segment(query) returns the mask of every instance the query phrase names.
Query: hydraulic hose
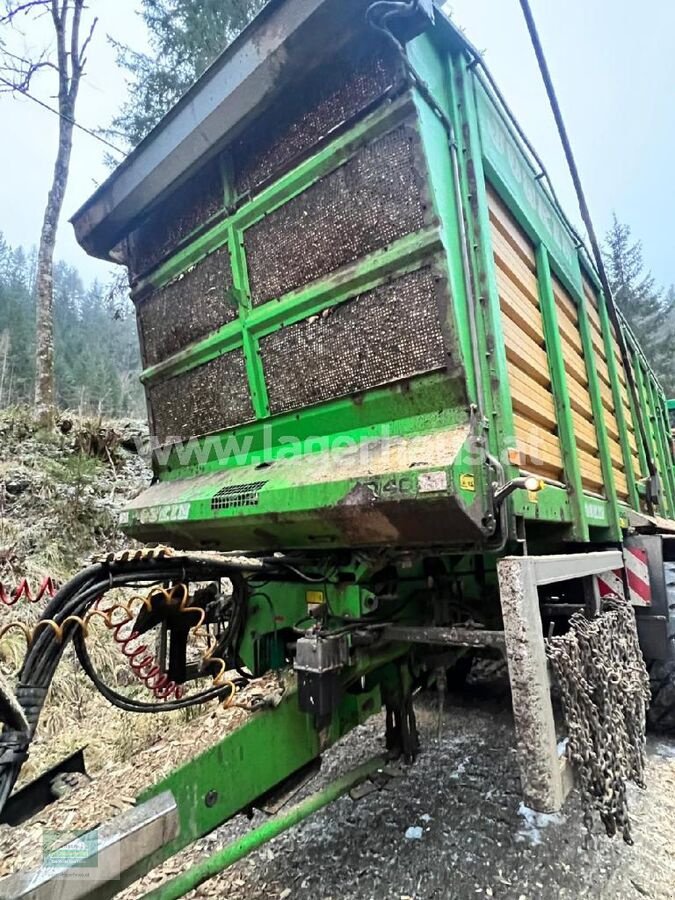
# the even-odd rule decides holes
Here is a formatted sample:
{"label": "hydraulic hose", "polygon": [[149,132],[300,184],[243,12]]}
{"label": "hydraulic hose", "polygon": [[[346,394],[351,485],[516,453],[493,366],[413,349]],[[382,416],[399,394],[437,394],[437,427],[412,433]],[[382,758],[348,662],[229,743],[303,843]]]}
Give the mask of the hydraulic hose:
{"label": "hydraulic hose", "polygon": [[4,714],[3,730],[0,736],[0,811],[8,798],[26,758],[54,674],[68,641],[74,637],[76,651],[86,673],[107,699],[124,709],[136,712],[165,712],[185,708],[217,698],[233,690],[233,682],[221,684],[194,696],[159,704],[147,704],[122,696],[104,684],[96,672],[84,644],[84,634],[78,623],[97,600],[110,589],[169,581],[210,581],[222,578],[240,579],[247,572],[258,573],[267,571],[257,562],[218,557],[213,559],[186,555],[97,563],[81,572],[59,589],[47,606],[40,621],[50,620],[57,628],[42,628],[34,632],[34,638],[30,641],[19,676],[15,700]]}

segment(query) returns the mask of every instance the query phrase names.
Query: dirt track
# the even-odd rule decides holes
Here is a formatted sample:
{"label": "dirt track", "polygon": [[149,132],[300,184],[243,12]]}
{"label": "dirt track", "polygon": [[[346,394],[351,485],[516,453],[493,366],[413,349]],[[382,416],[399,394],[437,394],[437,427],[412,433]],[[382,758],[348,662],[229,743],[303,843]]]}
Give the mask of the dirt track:
{"label": "dirt track", "polygon": [[[436,738],[437,717],[429,698],[418,702],[418,718],[424,751],[417,763],[382,789],[355,803],[346,797],[189,895],[193,897],[226,897],[230,900],[259,900],[276,897],[303,900],[363,900],[490,897],[518,900],[560,900],[581,898],[672,898],[675,894],[675,742],[651,741],[649,748],[649,784],[647,792],[631,790],[631,809],[634,819],[635,847],[625,846],[620,838],[608,840],[599,824],[592,849],[587,849],[577,798],[573,794],[561,816],[535,821],[519,813],[520,796],[510,715],[503,692],[476,689],[470,698],[450,698],[440,742]],[[311,789],[380,750],[383,721],[378,716],[326,755],[323,771],[312,783]],[[241,816],[168,865],[174,873],[244,832],[251,824]],[[156,886],[160,881],[157,873],[142,886]],[[142,896],[137,887],[126,896]]]}

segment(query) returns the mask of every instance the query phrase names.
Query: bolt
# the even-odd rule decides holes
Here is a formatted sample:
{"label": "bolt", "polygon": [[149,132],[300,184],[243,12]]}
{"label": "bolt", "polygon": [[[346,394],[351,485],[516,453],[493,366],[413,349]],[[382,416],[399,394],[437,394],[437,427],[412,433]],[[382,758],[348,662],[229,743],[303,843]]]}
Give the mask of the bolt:
{"label": "bolt", "polygon": [[212,808],[218,801],[218,792],[214,790],[209,790],[205,796],[205,804],[208,808]]}

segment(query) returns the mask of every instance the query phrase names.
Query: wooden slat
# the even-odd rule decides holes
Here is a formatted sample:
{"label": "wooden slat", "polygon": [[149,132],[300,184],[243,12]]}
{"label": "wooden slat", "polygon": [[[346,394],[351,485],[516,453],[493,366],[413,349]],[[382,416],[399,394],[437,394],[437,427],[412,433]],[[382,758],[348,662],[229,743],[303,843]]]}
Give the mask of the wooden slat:
{"label": "wooden slat", "polygon": [[624,469],[623,452],[620,443],[615,439],[608,437],[608,441],[610,456],[612,460],[613,466],[617,467],[622,470]]}
{"label": "wooden slat", "polygon": [[587,420],[591,421],[593,417],[593,412],[591,406],[590,398],[587,391],[573,379],[568,379],[568,390],[572,407],[576,411]]}
{"label": "wooden slat", "polygon": [[553,291],[558,311],[563,313],[571,323],[578,326],[578,314],[576,306],[574,302],[568,293],[557,279],[553,276]]}
{"label": "wooden slat", "polygon": [[553,397],[550,388],[541,385],[524,372],[520,370],[512,364],[509,368],[509,376],[513,407],[526,418],[553,429],[557,426],[556,414]]}
{"label": "wooden slat", "polygon": [[573,323],[564,315],[559,315],[558,320],[559,328],[561,336],[575,349],[582,354],[582,345],[581,336],[577,325]]}
{"label": "wooden slat", "polygon": [[606,360],[602,357],[596,354],[595,359],[596,371],[600,379],[611,389],[611,378]]}
{"label": "wooden slat", "polygon": [[614,469],[614,482],[617,493],[621,499],[627,499],[629,496],[629,492],[627,479],[624,473]]}
{"label": "wooden slat", "polygon": [[543,327],[540,310],[525,297],[514,285],[508,277],[502,272],[500,268],[496,267],[498,289],[501,309],[527,334],[535,340],[543,343]]}
{"label": "wooden slat", "polygon": [[591,323],[590,329],[592,345],[596,354],[603,362],[606,366],[606,355],[604,341],[603,337],[600,331]]}
{"label": "wooden slat", "polygon": [[493,189],[488,188],[488,200],[490,219],[492,224],[504,237],[525,263],[529,265],[533,272],[536,268],[535,252],[530,242],[510,212]]}
{"label": "wooden slat", "polygon": [[562,457],[558,437],[526,419],[518,414],[514,414],[514,421],[516,432],[517,448],[526,455],[530,466],[536,466],[540,463],[557,469],[562,473]]}
{"label": "wooden slat", "polygon": [[605,428],[610,438],[617,441],[619,440],[619,432],[617,420],[613,410],[609,410],[603,406],[603,414],[604,416]]}
{"label": "wooden slat", "polygon": [[601,467],[599,460],[595,457],[582,450],[578,450],[579,467],[582,480],[582,484],[584,488],[596,491],[603,491],[604,487],[604,480]]}
{"label": "wooden slat", "polygon": [[[562,345],[563,355],[566,370],[577,382],[585,388],[588,386],[588,378],[585,363],[582,355],[572,347],[569,344],[564,338],[561,342]],[[589,407],[591,402],[589,397]]]}
{"label": "wooden slat", "polygon": [[496,229],[492,229],[492,243],[497,264],[534,305],[539,304],[537,279],[534,273],[529,269]]}
{"label": "wooden slat", "polygon": [[572,409],[572,418],[575,435],[580,446],[592,452],[597,452],[598,446],[596,429],[594,424],[581,416],[575,409]]}
{"label": "wooden slat", "polygon": [[587,314],[595,330],[600,334],[602,333],[601,324],[595,294],[585,282],[584,284],[584,292],[587,299]]}
{"label": "wooden slat", "polygon": [[550,383],[550,373],[547,356],[543,348],[528,336],[522,333],[518,328],[506,315],[502,317],[507,359],[520,369],[526,372],[541,384],[545,386]]}

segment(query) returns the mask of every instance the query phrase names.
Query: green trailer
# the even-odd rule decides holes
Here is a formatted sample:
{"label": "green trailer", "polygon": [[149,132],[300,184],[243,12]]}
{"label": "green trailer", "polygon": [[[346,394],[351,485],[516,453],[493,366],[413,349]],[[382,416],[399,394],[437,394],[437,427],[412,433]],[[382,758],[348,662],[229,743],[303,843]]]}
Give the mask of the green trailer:
{"label": "green trailer", "polygon": [[[158,626],[175,643],[195,626],[212,627],[218,636],[198,674],[219,670],[208,698],[227,696],[238,676],[247,681],[277,670],[285,689],[282,701],[139,797],[132,852],[129,822],[121,819],[106,833],[122,864],[116,880],[96,884],[96,896],[107,896],[299,773],[356,724],[385,707],[387,747],[413,759],[417,749],[412,693],[417,686],[459,670],[476,651],[507,655],[524,796],[536,810],[559,810],[569,786],[569,764],[559,750],[548,677],[546,634],[566,634],[574,610],[603,622],[602,610],[630,603],[646,661],[663,688],[652,704],[663,726],[672,720],[673,623],[669,617],[675,555],[675,480],[666,396],[631,332],[603,290],[600,275],[557,201],[545,171],[472,45],[432,3],[370,3],[365,0],[273,0],[73,217],[77,239],[89,254],[127,266],[137,317],[153,446],[153,483],[120,514],[128,536],[161,549],[103,560],[60,591],[45,614],[57,623],[94,679],[80,620],[107,586],[163,583],[137,627]],[[5,767],[3,789],[8,794],[36,723],[49,675],[58,661],[53,629],[44,628],[30,646],[16,695],[24,716],[4,732],[15,753]],[[176,897],[243,853],[235,846],[160,894]],[[252,834],[245,850],[328,802],[334,792]],[[174,653],[162,666],[175,682],[190,680],[190,669]],[[54,872],[42,876],[40,898],[54,888]]]}

